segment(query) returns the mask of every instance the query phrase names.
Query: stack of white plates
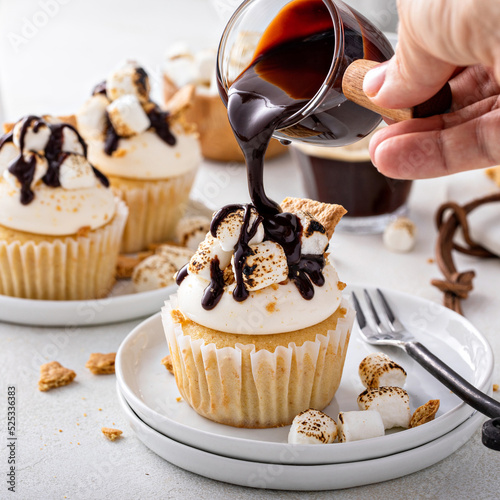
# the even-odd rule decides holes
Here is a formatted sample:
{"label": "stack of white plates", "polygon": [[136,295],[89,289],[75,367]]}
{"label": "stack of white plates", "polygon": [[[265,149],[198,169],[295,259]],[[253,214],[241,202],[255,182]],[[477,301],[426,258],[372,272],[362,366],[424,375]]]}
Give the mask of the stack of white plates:
{"label": "stack of white plates", "polygon": [[[288,445],[287,438],[289,427],[269,429],[241,429],[215,423],[200,416],[180,397],[174,378],[160,362],[168,351],[159,313],[136,327],[123,342],[117,354],[116,365],[118,396],[129,423],[144,444],[164,459],[185,469],[213,479],[250,487],[295,490],[319,490],[343,488],[378,482],[403,476],[436,463],[454,452],[470,438],[484,418],[463,403],[404,353],[395,349],[384,348],[384,352],[404,367],[408,374],[405,388],[409,394],[412,410],[431,399],[439,399],[441,404],[437,419],[414,429],[387,432],[386,436],[363,441],[325,445]],[[385,290],[387,297],[399,318],[434,353],[482,391],[488,392],[492,386],[493,356],[487,341],[466,319],[434,303],[397,292]],[[357,410],[356,396],[364,389],[358,377],[358,366],[363,357],[376,349],[363,342],[355,328],[352,334],[341,385],[333,401],[324,411],[335,419],[339,411]],[[352,286],[351,290],[360,291],[361,287]]]}

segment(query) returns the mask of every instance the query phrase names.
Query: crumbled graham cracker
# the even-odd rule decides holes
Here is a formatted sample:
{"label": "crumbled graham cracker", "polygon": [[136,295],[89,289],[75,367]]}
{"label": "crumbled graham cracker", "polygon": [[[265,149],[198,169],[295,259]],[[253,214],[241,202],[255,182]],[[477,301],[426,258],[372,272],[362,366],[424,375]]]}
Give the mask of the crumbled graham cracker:
{"label": "crumbled graham cracker", "polygon": [[412,428],[426,423],[434,420],[436,414],[439,408],[440,404],[440,400],[431,400],[416,409],[411,418],[409,427]]}
{"label": "crumbled graham cracker", "polygon": [[87,368],[95,375],[106,374],[111,374],[115,373],[115,361],[116,353],[110,353],[106,354],[98,353],[91,353],[90,357],[85,366]]}
{"label": "crumbled graham cracker", "polygon": [[123,433],[121,430],[113,428],[102,427],[101,430],[105,437],[109,439],[110,441],[114,441],[120,438]]}
{"label": "crumbled graham cracker", "polygon": [[338,281],[337,283],[337,287],[340,291],[344,290],[347,285],[345,285],[347,284],[341,281]]}
{"label": "crumbled graham cracker", "polygon": [[173,374],[173,367],[172,358],[170,354],[162,358],[161,362],[169,372]]}
{"label": "crumbled graham cracker", "polygon": [[500,387],[499,384],[493,384],[493,392],[498,392]]}
{"label": "crumbled graham cracker", "polygon": [[494,182],[499,186],[500,186],[500,166],[494,166],[496,167],[491,167],[485,170],[485,174]]}
{"label": "crumbled graham cracker", "polygon": [[140,252],[135,256],[131,256],[124,254],[120,254],[118,257],[115,275],[117,279],[130,279],[132,276],[134,268],[141,262],[146,258],[153,255],[153,251],[143,251],[145,252]]}
{"label": "crumbled graham cracker", "polygon": [[190,84],[183,87],[176,92],[169,100],[166,104],[165,109],[170,113],[170,119],[175,120],[181,114],[189,108],[192,102],[195,92],[195,85]]}
{"label": "crumbled graham cracker", "polygon": [[73,370],[63,367],[58,361],[53,361],[40,366],[40,379],[38,383],[38,387],[40,391],[44,392],[52,389],[70,384],[76,376],[76,374]]}
{"label": "crumbled graham cracker", "polygon": [[296,213],[300,211],[310,214],[314,218],[323,225],[329,239],[333,235],[335,228],[341,219],[347,212],[341,205],[329,204],[307,199],[286,197],[281,204],[281,208],[286,212]]}

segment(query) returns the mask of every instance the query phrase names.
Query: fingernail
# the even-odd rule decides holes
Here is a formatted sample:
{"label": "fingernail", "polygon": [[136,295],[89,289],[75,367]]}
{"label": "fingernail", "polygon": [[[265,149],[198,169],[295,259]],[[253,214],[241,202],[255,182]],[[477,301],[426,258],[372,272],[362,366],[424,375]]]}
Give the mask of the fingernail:
{"label": "fingernail", "polygon": [[363,85],[363,90],[367,96],[371,98],[376,96],[380,90],[385,80],[388,65],[388,61],[387,61],[374,68],[367,73],[364,78]]}

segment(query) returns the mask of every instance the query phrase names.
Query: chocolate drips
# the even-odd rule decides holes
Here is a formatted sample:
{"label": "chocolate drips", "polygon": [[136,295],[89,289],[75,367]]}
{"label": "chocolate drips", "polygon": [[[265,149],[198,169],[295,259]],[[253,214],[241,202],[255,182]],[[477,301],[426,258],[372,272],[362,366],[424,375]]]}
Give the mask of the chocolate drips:
{"label": "chocolate drips", "polygon": [[[30,115],[23,118],[19,138],[19,144],[20,154],[8,165],[8,171],[15,176],[21,185],[20,196],[21,204],[26,205],[30,203],[34,198],[34,194],[31,188],[36,168],[36,157],[34,151],[27,161],[24,157],[25,147],[25,137],[31,125],[35,133],[43,126],[49,127],[50,132],[50,136],[44,151],[44,155],[48,164],[48,169],[41,182],[51,187],[60,187],[59,169],[61,165],[70,153],[63,151],[64,133],[65,128],[71,129],[75,133],[80,144],[82,146],[83,156],[87,159],[87,146],[77,130],[71,125],[67,123],[50,123],[38,116]],[[105,175],[96,168],[92,166],[94,173],[99,180],[105,187],[109,187],[109,182]],[[13,142],[13,131],[0,138],[0,150],[7,142]]]}

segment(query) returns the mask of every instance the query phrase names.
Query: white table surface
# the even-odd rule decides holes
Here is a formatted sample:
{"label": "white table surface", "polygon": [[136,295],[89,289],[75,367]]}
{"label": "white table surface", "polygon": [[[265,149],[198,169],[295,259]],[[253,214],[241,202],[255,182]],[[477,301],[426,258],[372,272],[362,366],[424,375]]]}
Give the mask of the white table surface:
{"label": "white table surface", "polygon": [[[197,498],[266,499],[270,498],[309,499],[332,498],[332,492],[314,493],[253,490],[213,481],[182,470],[164,461],[147,449],[134,435],[122,416],[115,394],[115,376],[94,376],[83,367],[91,352],[115,352],[123,339],[140,320],[88,328],[40,328],[0,323],[0,442],[6,442],[6,387],[13,384],[17,386],[18,407],[17,492],[11,495],[6,489],[7,451],[0,452],[0,498],[101,499]],[[93,83],[100,80],[116,62],[130,56],[138,58],[151,68],[160,68],[165,45],[178,38],[195,37],[196,44],[202,39],[216,41],[222,22],[216,13],[226,15],[232,0],[162,2],[154,0],[113,2],[75,0],[67,2],[39,33],[16,53],[5,34],[20,30],[24,17],[30,19],[40,8],[38,1],[0,2],[0,77],[5,116],[12,121],[27,112],[72,112],[87,95]],[[419,234],[415,250],[408,254],[394,254],[384,248],[379,235],[359,236],[336,233],[332,241],[332,251],[340,277],[345,281],[390,287],[441,303],[441,294],[429,284],[432,278],[441,277],[436,265],[427,261],[433,257],[436,232],[432,218],[437,207],[445,199],[446,187],[453,178],[415,182],[410,201],[411,217],[417,225]],[[403,478],[378,484],[335,492],[338,499],[384,498],[497,499],[500,486],[500,454],[483,448],[478,431],[473,438],[450,457],[432,467]],[[497,358],[500,359],[499,310],[500,261],[457,257],[459,270],[474,269],[477,274],[472,295],[464,304],[465,314],[490,342]],[[204,162],[191,195],[212,207],[247,200],[244,167]],[[302,196],[303,188],[298,169],[289,156],[266,165],[266,184],[269,195],[278,200],[286,196]],[[55,359],[78,372],[76,383],[44,394],[38,391],[39,365]],[[101,426],[116,426],[124,431],[124,438],[114,443],[104,439],[100,431]],[[500,383],[500,371],[497,365],[493,381]]]}

